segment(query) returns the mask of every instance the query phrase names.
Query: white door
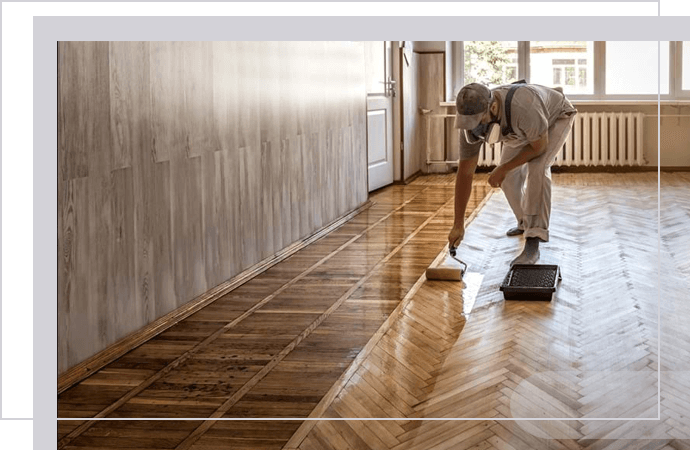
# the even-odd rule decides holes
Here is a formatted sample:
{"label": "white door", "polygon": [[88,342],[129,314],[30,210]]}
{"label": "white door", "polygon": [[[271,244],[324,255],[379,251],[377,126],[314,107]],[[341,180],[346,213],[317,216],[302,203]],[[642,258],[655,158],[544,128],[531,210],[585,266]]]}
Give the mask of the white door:
{"label": "white door", "polygon": [[392,58],[391,41],[369,41],[365,43],[365,66],[367,85],[367,114],[368,136],[368,188],[369,192],[392,183],[394,179],[393,146],[393,119],[392,114],[393,97],[395,93],[395,86],[391,76]]}

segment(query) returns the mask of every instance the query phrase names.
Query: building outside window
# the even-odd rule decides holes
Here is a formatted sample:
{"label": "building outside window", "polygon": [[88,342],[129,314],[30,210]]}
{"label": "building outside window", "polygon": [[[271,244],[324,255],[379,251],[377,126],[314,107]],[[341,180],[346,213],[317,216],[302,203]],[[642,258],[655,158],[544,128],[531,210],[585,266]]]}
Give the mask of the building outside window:
{"label": "building outside window", "polygon": [[587,85],[587,59],[564,59],[554,58],[552,59],[553,75],[553,86],[560,86],[574,88],[586,89]]}
{"label": "building outside window", "polygon": [[594,48],[593,41],[531,41],[530,46],[530,74],[531,82],[551,87],[563,87],[565,94],[593,94],[593,54]]}

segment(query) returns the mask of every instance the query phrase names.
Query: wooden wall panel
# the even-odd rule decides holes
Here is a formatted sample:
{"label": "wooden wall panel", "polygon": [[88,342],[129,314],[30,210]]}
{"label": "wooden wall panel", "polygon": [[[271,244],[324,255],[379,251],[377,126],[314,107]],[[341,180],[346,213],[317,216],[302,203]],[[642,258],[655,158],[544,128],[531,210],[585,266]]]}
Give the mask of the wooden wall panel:
{"label": "wooden wall panel", "polygon": [[146,283],[141,283],[138,287],[142,294],[146,294],[144,315],[146,324],[173,310],[187,300],[180,300],[175,291],[175,284],[173,258],[178,249],[174,244],[172,226],[172,188],[171,163],[167,161],[154,164],[151,168],[151,180],[146,180],[150,192],[146,194],[148,206],[142,206],[143,216],[146,223],[147,235],[150,241],[146,248],[137,247],[137,255],[147,264]]}
{"label": "wooden wall panel", "polygon": [[110,81],[110,125],[112,141],[111,172],[112,235],[104,242],[110,245],[110,270],[105,274],[109,290],[101,300],[109,306],[103,325],[107,330],[107,337],[100,346],[106,345],[144,325],[147,320],[145,309],[149,295],[141,296],[141,290],[149,291],[147,278],[140,277],[137,269],[148,269],[146,273],[153,273],[153,266],[147,267],[140,259],[141,252],[151,249],[149,234],[137,226],[147,222],[151,212],[140,207],[153,204],[141,197],[151,195],[151,187],[146,184],[153,179],[147,168],[153,165],[150,95],[150,48],[147,42],[112,42],[109,47]]}
{"label": "wooden wall panel", "polygon": [[149,100],[150,92],[149,54],[149,44],[145,42],[112,42],[109,48],[110,74],[110,116],[112,143],[111,164],[112,170],[131,166],[133,149],[148,148],[151,134],[149,118],[150,114]]}
{"label": "wooden wall panel", "polygon": [[216,152],[210,152],[200,156],[200,173],[204,175],[200,179],[201,212],[200,216],[201,222],[200,227],[204,235],[202,254],[204,259],[203,264],[205,282],[214,287],[213,279],[216,279],[216,274],[219,269],[221,257],[220,258],[219,233],[218,226],[220,223],[220,212],[222,208],[223,196],[219,189],[216,188],[216,181],[220,176],[220,166],[217,171]]}
{"label": "wooden wall panel", "polygon": [[311,136],[307,135],[298,135],[294,140],[298,142],[300,154],[302,181],[301,193],[299,187],[296,187],[295,194],[303,203],[300,209],[300,236],[305,236],[310,228],[316,229],[314,216],[315,212],[315,208],[310,207],[314,204],[314,199],[316,195],[313,191],[315,184],[314,174],[316,165],[313,157],[310,152],[310,142]]}
{"label": "wooden wall panel", "polygon": [[177,161],[173,160],[171,166],[172,189],[171,228],[175,290],[176,298],[190,299],[208,289],[206,281],[204,268],[205,260],[203,251],[205,235],[202,231],[202,189],[201,156],[196,156]]}
{"label": "wooden wall panel", "polygon": [[71,181],[64,182],[61,175],[58,179],[58,267],[58,290],[59,310],[57,326],[58,336],[63,337],[58,342],[58,354],[67,361],[69,357],[68,335],[69,331],[69,315],[75,281],[75,248],[74,243],[75,219],[74,190]]}
{"label": "wooden wall panel", "polygon": [[[444,114],[445,109],[440,106],[440,102],[444,101],[445,80],[444,75],[444,53],[425,53],[418,55],[418,75],[415,89],[418,93],[418,107],[430,111],[430,115]],[[426,165],[426,145],[429,145],[431,152],[431,158],[435,160],[444,160],[445,156],[444,150],[445,132],[443,120],[433,119],[429,124],[429,130],[427,131],[426,119],[420,117],[421,132],[419,133],[420,141],[418,158],[420,166],[425,173],[448,172],[447,164]]]}
{"label": "wooden wall panel", "polygon": [[[280,182],[278,203],[280,210],[279,219],[284,216],[285,222],[281,223],[279,228],[282,232],[281,239],[284,246],[300,238],[292,239],[293,222],[299,222],[299,209],[295,217],[290,200],[291,198],[291,179],[284,177],[279,177]],[[291,159],[291,154],[292,150],[289,145],[289,139],[280,138],[280,159],[277,164],[278,172],[285,171],[288,173],[294,173],[296,178],[301,175],[293,167]]]}
{"label": "wooden wall panel", "polygon": [[260,258],[262,259],[271,255],[274,247],[274,238],[276,235],[276,228],[274,228],[274,216],[273,199],[275,192],[275,186],[274,173],[272,169],[275,158],[273,152],[275,145],[273,141],[262,140],[269,137],[262,129],[262,137],[260,158],[258,167],[261,172],[260,179],[260,184],[256,187],[259,192],[258,199],[261,206],[260,210],[262,222],[260,238]]}
{"label": "wooden wall panel", "polygon": [[215,130],[216,121],[214,117],[214,66],[212,48],[212,42],[182,42],[184,65],[184,98],[185,104],[184,121],[188,155],[196,156],[215,151],[219,149],[218,134]]}
{"label": "wooden wall panel", "polygon": [[182,42],[150,42],[150,66],[152,122],[154,160],[158,162],[163,161],[168,161],[172,155],[186,156],[187,140],[185,133],[187,128],[184,122],[185,111],[184,56]]}
{"label": "wooden wall panel", "polygon": [[363,51],[359,44],[336,42],[63,42],[59,43],[59,187],[58,247],[59,261],[58,328],[59,374],[140,328],[360,206],[367,198],[366,115]]}
{"label": "wooden wall panel", "polygon": [[59,240],[59,248],[63,247],[61,253],[69,256],[60,262],[65,264],[59,274],[66,279],[64,292],[59,293],[60,306],[59,311],[65,311],[64,317],[59,317],[59,321],[64,327],[64,336],[60,338],[59,348],[66,352],[60,357],[75,359],[81,354],[94,352],[95,348],[84,347],[93,342],[80,342],[79,336],[81,332],[79,328],[87,322],[92,309],[95,305],[88,302],[90,296],[89,289],[90,284],[89,269],[88,239],[90,224],[88,217],[89,210],[88,199],[88,178],[84,177],[66,181],[66,194],[64,209],[66,213],[64,215],[65,231]]}
{"label": "wooden wall panel", "polygon": [[78,42],[61,45],[60,57],[61,76],[59,82],[59,89],[63,93],[60,104],[59,131],[59,161],[61,168],[62,179],[66,180],[88,176],[90,171],[105,172],[105,156],[110,156],[110,127],[103,124],[109,124],[109,98],[108,43],[100,42]]}
{"label": "wooden wall panel", "polygon": [[239,44],[234,42],[212,42],[213,54],[213,116],[216,121],[214,127],[218,135],[219,151],[237,151],[238,116],[240,111],[238,102],[239,98],[238,85],[239,67],[235,59],[238,51]]}
{"label": "wooden wall panel", "polygon": [[124,168],[112,171],[111,218],[112,222],[110,239],[105,240],[104,244],[109,245],[109,269],[106,274],[107,292],[102,301],[107,305],[104,317],[104,324],[107,331],[104,345],[118,339],[122,324],[131,323],[137,323],[137,316],[142,317],[136,302],[135,253],[136,246],[134,224],[134,176],[132,168]]}
{"label": "wooden wall panel", "polygon": [[[238,218],[240,217],[240,198],[237,194],[240,190],[240,165],[239,130],[240,116],[243,112],[240,108],[240,68],[236,60],[241,43],[231,42],[213,42],[213,56],[214,116],[216,120],[215,129],[218,134],[219,151],[216,152],[216,192],[220,192],[222,199],[216,198],[218,213],[218,241],[219,267],[213,279],[208,279],[211,284],[218,284],[216,280],[228,273],[238,273],[242,270],[241,235]],[[214,244],[207,242],[207,247]]]}

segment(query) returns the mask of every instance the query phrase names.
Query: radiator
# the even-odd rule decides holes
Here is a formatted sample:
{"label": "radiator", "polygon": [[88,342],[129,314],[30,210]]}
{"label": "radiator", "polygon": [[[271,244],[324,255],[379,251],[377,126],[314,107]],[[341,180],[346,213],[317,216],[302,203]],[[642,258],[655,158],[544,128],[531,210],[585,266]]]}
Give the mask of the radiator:
{"label": "radiator", "polygon": [[[559,166],[632,166],[644,164],[643,153],[643,126],[644,114],[640,113],[578,113],[569,136],[563,147],[556,156],[554,165]],[[493,166],[499,163],[501,155],[501,143],[492,146],[484,145],[479,155],[479,165],[488,166]]]}

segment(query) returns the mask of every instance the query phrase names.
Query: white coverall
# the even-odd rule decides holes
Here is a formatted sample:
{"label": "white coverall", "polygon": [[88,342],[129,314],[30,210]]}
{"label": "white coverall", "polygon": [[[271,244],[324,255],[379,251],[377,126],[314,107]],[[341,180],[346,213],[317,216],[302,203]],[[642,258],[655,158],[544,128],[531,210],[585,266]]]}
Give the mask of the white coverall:
{"label": "white coverall", "polygon": [[[577,111],[567,99],[560,88],[555,89],[533,84],[522,85],[515,90],[511,102],[511,122],[512,132],[505,136],[501,135],[502,149],[501,163],[510,160],[527,145],[540,139],[548,131],[548,143],[544,152],[538,157],[508,172],[501,185],[512,210],[517,220],[519,229],[524,230],[524,237],[538,237],[544,241],[549,241],[549,223],[551,208],[551,167],[558,152],[563,146],[571,129]],[[500,113],[501,129],[507,129],[505,101],[512,84],[491,89],[501,102]],[[474,158],[480,150],[481,144],[469,144],[460,132],[460,160]]]}
{"label": "white coverall", "polygon": [[[549,224],[551,208],[551,167],[558,152],[562,149],[570,131],[575,118],[575,114],[557,119],[548,130],[548,143],[546,149],[542,155],[508,172],[503,181],[501,187],[518,222],[518,228],[524,230],[524,237],[537,237],[546,242],[549,240]],[[502,149],[501,164],[511,159],[520,152],[523,146],[510,146],[506,142]]]}

